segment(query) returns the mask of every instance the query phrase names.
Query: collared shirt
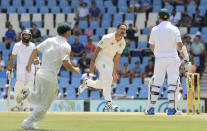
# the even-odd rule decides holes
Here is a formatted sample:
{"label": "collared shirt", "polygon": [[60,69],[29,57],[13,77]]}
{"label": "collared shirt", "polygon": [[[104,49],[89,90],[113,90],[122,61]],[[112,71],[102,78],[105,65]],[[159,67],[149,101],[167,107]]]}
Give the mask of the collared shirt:
{"label": "collared shirt", "polygon": [[71,46],[68,44],[67,39],[61,36],[55,36],[57,37],[52,37],[47,39],[41,43],[37,46],[37,51],[38,49],[41,53],[42,51],[42,64],[40,68],[41,71],[44,72],[50,72],[57,76],[58,72],[59,72],[60,68],[62,65],[62,61],[65,60],[70,60],[70,58]]}
{"label": "collared shirt", "polygon": [[99,53],[97,57],[99,59],[101,58],[106,59],[112,61],[114,57],[116,54],[117,53],[122,54],[123,51],[126,45],[126,43],[123,37],[122,38],[120,41],[115,40],[115,32],[113,33],[111,33],[103,36],[102,39],[97,45],[98,46],[103,49],[99,52]]}
{"label": "collared shirt", "polygon": [[30,57],[30,56],[32,52],[35,47],[35,44],[31,42],[30,42],[28,46],[24,45],[21,40],[20,42],[16,43],[12,51],[13,56],[14,55],[17,55],[17,80],[20,81],[26,81],[33,80],[34,78],[34,65],[32,65],[32,71],[30,73],[26,72],[26,66]]}
{"label": "collared shirt", "polygon": [[7,30],[5,34],[8,39],[10,40],[14,39],[15,35],[16,37],[16,32],[13,30],[9,31],[11,30]]}
{"label": "collared shirt", "polygon": [[149,43],[155,45],[154,54],[156,58],[176,58],[178,57],[177,48],[177,44],[178,42],[182,42],[179,29],[175,26],[171,24],[171,23],[167,21],[163,21],[158,25],[154,27],[153,28],[150,35]]}

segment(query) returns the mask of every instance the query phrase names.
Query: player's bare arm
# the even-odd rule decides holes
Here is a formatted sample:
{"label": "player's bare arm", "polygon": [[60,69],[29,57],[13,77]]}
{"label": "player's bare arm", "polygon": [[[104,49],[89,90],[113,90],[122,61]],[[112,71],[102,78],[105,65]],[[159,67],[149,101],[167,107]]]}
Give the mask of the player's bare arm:
{"label": "player's bare arm", "polygon": [[7,70],[11,71],[13,67],[13,62],[15,58],[15,55],[11,54],[10,58],[10,62],[9,69]]}
{"label": "player's bare arm", "polygon": [[97,47],[91,59],[90,64],[90,72],[93,73],[94,71],[94,67],[95,61],[98,55],[101,50],[101,48],[99,47]]}
{"label": "player's bare arm", "polygon": [[69,71],[75,72],[76,74],[80,74],[80,69],[78,67],[74,67],[71,63],[71,62],[67,60],[63,60],[63,66]]}
{"label": "player's bare arm", "polygon": [[37,58],[37,55],[39,51],[35,48],[32,52],[32,54],[30,56],[28,63],[26,67],[26,70],[29,72],[31,72],[31,66],[35,58]]}
{"label": "player's bare arm", "polygon": [[116,53],[115,57],[114,58],[114,63],[113,76],[113,81],[116,82],[118,78],[117,72],[118,68],[121,55],[122,54]]}
{"label": "player's bare arm", "polygon": [[152,52],[154,52],[155,46],[154,44],[150,44],[150,49],[151,47]]}

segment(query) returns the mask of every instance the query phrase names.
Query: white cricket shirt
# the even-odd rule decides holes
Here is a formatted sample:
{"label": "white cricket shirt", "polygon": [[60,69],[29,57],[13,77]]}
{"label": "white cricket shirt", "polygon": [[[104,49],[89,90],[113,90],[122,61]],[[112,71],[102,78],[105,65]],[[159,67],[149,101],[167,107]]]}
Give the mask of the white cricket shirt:
{"label": "white cricket shirt", "polygon": [[97,57],[98,60],[103,60],[110,61],[112,62],[114,57],[116,54],[117,53],[122,54],[123,51],[126,45],[124,38],[123,38],[119,41],[115,40],[115,32],[113,33],[111,33],[103,36],[102,39],[97,45],[98,46],[103,49],[99,52],[99,53]]}
{"label": "white cricket shirt", "polygon": [[175,26],[171,24],[171,23],[167,21],[163,21],[158,25],[152,28],[152,30],[150,36],[149,43],[155,45],[154,54],[156,58],[176,58],[178,57],[177,48],[177,42],[182,42],[179,29]]}
{"label": "white cricket shirt", "polygon": [[19,42],[14,45],[13,51],[12,49],[12,54],[17,56],[17,75],[16,77],[17,81],[23,81],[23,82],[27,81],[34,80],[34,75],[35,69],[33,64],[32,66],[32,70],[29,74],[26,70],[26,66],[28,62],[30,56],[32,52],[35,47],[35,44],[31,42],[30,42],[28,46],[24,45],[22,42],[22,41]]}
{"label": "white cricket shirt", "polygon": [[61,36],[57,36],[55,37],[49,38],[44,41],[37,46],[37,51],[38,49],[41,53],[42,51],[42,64],[40,68],[40,72],[42,73],[42,76],[48,80],[57,80],[57,74],[58,74],[60,69],[62,65],[62,61],[65,60],[70,60],[70,58],[71,46],[68,44],[67,39]]}

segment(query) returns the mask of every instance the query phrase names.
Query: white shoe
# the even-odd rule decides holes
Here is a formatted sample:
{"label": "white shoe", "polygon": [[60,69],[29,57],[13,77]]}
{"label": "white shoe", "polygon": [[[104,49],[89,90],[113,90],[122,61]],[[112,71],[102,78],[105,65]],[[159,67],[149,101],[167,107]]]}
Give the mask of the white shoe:
{"label": "white shoe", "polygon": [[21,103],[23,100],[27,98],[30,93],[29,88],[23,88],[20,93],[20,94],[17,95],[16,100],[17,103]]}
{"label": "white shoe", "polygon": [[88,89],[87,85],[87,82],[88,78],[87,77],[79,87],[78,90],[78,94],[81,94],[87,87]]}
{"label": "white shoe", "polygon": [[175,114],[178,115],[182,115],[184,113],[181,111],[177,110]]}
{"label": "white shoe", "polygon": [[118,110],[118,106],[114,105],[113,105],[111,101],[108,101],[108,103],[107,101],[104,109],[107,110],[112,110],[117,111]]}
{"label": "white shoe", "polygon": [[22,128],[24,128],[26,130],[38,130],[40,129],[33,124],[34,123],[27,121],[29,120],[24,120],[22,124]]}

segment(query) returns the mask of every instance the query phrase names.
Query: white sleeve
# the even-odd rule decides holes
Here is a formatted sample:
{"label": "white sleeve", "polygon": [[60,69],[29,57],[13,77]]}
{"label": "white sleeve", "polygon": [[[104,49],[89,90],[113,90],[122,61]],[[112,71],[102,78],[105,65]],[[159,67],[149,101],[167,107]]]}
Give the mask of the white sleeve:
{"label": "white sleeve", "polygon": [[105,48],[108,44],[109,43],[107,38],[106,38],[103,36],[102,38],[97,45],[97,46],[101,48]]}
{"label": "white sleeve", "polygon": [[18,45],[16,43],[12,51],[12,55],[17,55],[18,51]]}
{"label": "white sleeve", "polygon": [[61,49],[61,54],[60,52],[61,56],[61,58],[62,62],[64,60],[70,60],[71,47],[69,45],[67,46],[63,46]]}
{"label": "white sleeve", "polygon": [[179,29],[177,29],[176,34],[176,40],[177,44],[178,42],[182,42],[180,33]]}
{"label": "white sleeve", "polygon": [[155,39],[154,36],[155,38],[154,33],[153,28],[150,35],[149,42],[151,44],[155,44]]}
{"label": "white sleeve", "polygon": [[125,48],[126,44],[125,39],[122,43],[122,45],[120,49],[119,49],[117,53],[122,54],[122,53]]}
{"label": "white sleeve", "polygon": [[37,50],[41,52],[43,52],[48,42],[47,43],[48,40],[48,39],[44,41],[37,46]]}

